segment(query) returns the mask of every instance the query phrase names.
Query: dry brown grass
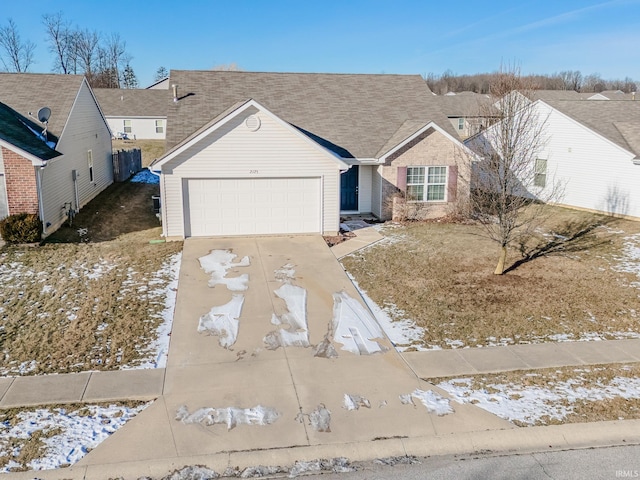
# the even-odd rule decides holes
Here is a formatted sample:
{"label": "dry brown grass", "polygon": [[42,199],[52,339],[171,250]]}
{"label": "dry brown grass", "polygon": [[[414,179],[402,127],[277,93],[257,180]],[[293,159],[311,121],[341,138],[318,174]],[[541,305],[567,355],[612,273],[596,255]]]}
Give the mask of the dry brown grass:
{"label": "dry brown grass", "polygon": [[[105,370],[139,364],[146,355],[160,323],[164,302],[163,291],[170,279],[167,272],[158,273],[169,257],[182,250],[181,242],[152,244],[148,241],[160,238],[161,231],[150,207],[140,207],[148,197],[150,185],[125,183],[114,185],[101,194],[77,216],[73,228],[61,229],[41,247],[4,247],[0,253],[0,281],[3,287],[0,291],[0,374],[31,374],[73,372],[91,369]],[[79,227],[88,228],[89,234],[80,238],[75,230]]]}
{"label": "dry brown grass", "polygon": [[137,148],[140,148],[142,152],[142,166],[147,167],[153,160],[162,156],[165,151],[165,140],[140,139],[138,140],[112,140],[112,147],[114,151],[119,150],[129,150]]}
{"label": "dry brown grass", "polygon": [[596,333],[603,338],[620,338],[622,332],[640,332],[640,319],[638,315],[638,289],[627,287],[631,281],[638,281],[631,274],[615,272],[612,268],[621,252],[624,236],[640,231],[640,223],[613,219],[582,212],[558,208],[548,229],[570,239],[564,241],[552,236],[541,237],[518,250],[511,250],[509,261],[516,266],[505,276],[493,275],[498,253],[497,245],[480,235],[481,231],[474,225],[455,223],[409,223],[386,232],[399,241],[383,243],[342,260],[345,266],[378,305],[392,304],[404,311],[406,316],[425,328],[425,344],[448,348],[452,341],[460,341],[459,346],[480,346],[548,341],[553,335],[568,335],[576,339]]}

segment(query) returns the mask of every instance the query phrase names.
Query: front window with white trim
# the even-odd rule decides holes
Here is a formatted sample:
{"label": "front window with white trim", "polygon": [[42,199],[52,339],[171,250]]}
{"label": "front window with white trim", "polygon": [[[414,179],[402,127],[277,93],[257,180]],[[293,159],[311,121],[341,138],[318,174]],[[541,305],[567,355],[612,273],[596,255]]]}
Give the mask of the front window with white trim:
{"label": "front window with white trim", "polygon": [[126,133],[132,133],[132,124],[131,120],[123,120],[123,132]]}
{"label": "front window with white trim", "polygon": [[435,166],[431,167],[407,167],[407,197],[409,201],[426,202],[446,201],[446,190],[447,170],[447,166]]}

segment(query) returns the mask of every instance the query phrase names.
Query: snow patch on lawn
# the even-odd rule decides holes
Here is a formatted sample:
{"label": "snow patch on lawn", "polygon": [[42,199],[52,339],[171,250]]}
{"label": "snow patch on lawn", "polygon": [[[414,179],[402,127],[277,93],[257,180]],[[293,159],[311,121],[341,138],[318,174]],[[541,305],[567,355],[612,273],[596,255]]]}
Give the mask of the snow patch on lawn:
{"label": "snow patch on lawn", "polygon": [[410,394],[400,395],[400,400],[402,404],[410,404],[416,407],[414,399],[416,399],[422,403],[429,413],[434,413],[439,416],[442,416],[454,413],[454,409],[450,405],[450,401],[439,394],[430,390],[426,391],[416,389]]}
{"label": "snow patch on lawn", "polygon": [[573,412],[577,401],[599,401],[618,397],[626,399],[640,399],[640,378],[614,377],[609,382],[597,381],[584,382],[579,379],[572,379],[550,383],[549,387],[533,386],[510,383],[488,383],[483,388],[475,387],[473,378],[458,378],[442,382],[437,385],[451,395],[453,400],[461,404],[472,404],[509,421],[518,421],[524,424],[531,425],[553,421],[562,421]]}
{"label": "snow patch on lawn", "polygon": [[619,262],[615,269],[617,271],[631,273],[636,275],[639,281],[634,282],[630,285],[640,289],[640,233],[625,237],[623,247],[623,255],[615,260]]}
{"label": "snow patch on lawn", "polygon": [[179,407],[176,413],[176,419],[185,424],[199,424],[205,426],[210,426],[218,424],[226,425],[228,431],[233,429],[238,425],[269,425],[273,423],[280,417],[280,413],[273,408],[259,405],[255,407],[242,409],[234,407],[216,408],[207,407],[199,409],[192,413],[190,413],[185,405]]}
{"label": "snow patch on lawn", "polygon": [[43,408],[31,411],[24,411],[17,414],[17,422],[12,425],[7,422],[0,425],[0,455],[8,456],[10,460],[0,471],[5,473],[21,465],[15,460],[23,447],[12,445],[14,439],[27,440],[39,431],[43,433],[42,440],[46,447],[42,455],[26,466],[32,470],[42,470],[58,468],[65,465],[74,464],[109,436],[150,404],[146,404],[135,408],[113,405],[106,407],[87,405],[78,410],[69,411],[65,408],[57,408],[53,409]]}
{"label": "snow patch on lawn", "polygon": [[[162,320],[156,329],[154,337],[145,348],[143,360],[134,366],[123,365],[122,369],[132,369],[165,368],[167,361],[177,293],[179,274],[183,254],[179,252],[167,258],[158,271],[153,274],[152,278],[148,283],[149,287],[158,287],[145,290],[147,295],[152,300],[164,300],[164,308],[158,313],[149,315]],[[104,330],[106,326],[101,325],[99,329]]]}
{"label": "snow patch on lawn", "polygon": [[249,274],[243,274],[237,277],[226,278],[228,270],[238,267],[246,267],[250,265],[250,260],[248,256],[243,257],[239,262],[233,263],[233,260],[238,256],[229,250],[213,250],[208,254],[198,259],[203,270],[211,276],[208,285],[214,287],[219,284],[226,285],[229,290],[234,291],[244,291],[248,289]]}
{"label": "snow patch on lawn", "polygon": [[210,312],[202,316],[199,321],[198,332],[205,332],[219,337],[218,341],[220,346],[228,349],[236,343],[239,329],[239,320],[244,300],[244,295],[240,294],[233,294],[231,301],[226,304],[221,306],[213,307]]}

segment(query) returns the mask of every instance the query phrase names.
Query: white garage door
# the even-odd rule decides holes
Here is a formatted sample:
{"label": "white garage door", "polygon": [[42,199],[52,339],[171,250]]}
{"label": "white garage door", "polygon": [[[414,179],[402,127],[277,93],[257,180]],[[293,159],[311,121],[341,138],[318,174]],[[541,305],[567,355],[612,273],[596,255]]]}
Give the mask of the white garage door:
{"label": "white garage door", "polygon": [[245,235],[258,234],[321,233],[321,178],[261,178],[257,179],[184,179],[185,209],[185,236]]}

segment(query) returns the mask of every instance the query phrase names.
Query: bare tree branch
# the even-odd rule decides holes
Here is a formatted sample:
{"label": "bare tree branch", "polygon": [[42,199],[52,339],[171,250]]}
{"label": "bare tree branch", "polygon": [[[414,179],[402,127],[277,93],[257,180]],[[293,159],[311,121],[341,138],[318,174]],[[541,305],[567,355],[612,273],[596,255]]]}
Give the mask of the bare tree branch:
{"label": "bare tree branch", "polygon": [[20,73],[27,72],[29,68],[34,62],[33,56],[36,47],[35,43],[28,41],[23,42],[18,31],[17,26],[13,20],[9,18],[7,26],[0,27],[0,46],[4,52],[0,57],[4,66],[5,70]]}
{"label": "bare tree branch", "polygon": [[43,23],[45,27],[50,52],[55,56],[54,61],[54,71],[60,73],[67,74],[74,73],[75,58],[74,37],[69,22],[65,21],[61,12],[54,14],[47,14],[43,15]]}

